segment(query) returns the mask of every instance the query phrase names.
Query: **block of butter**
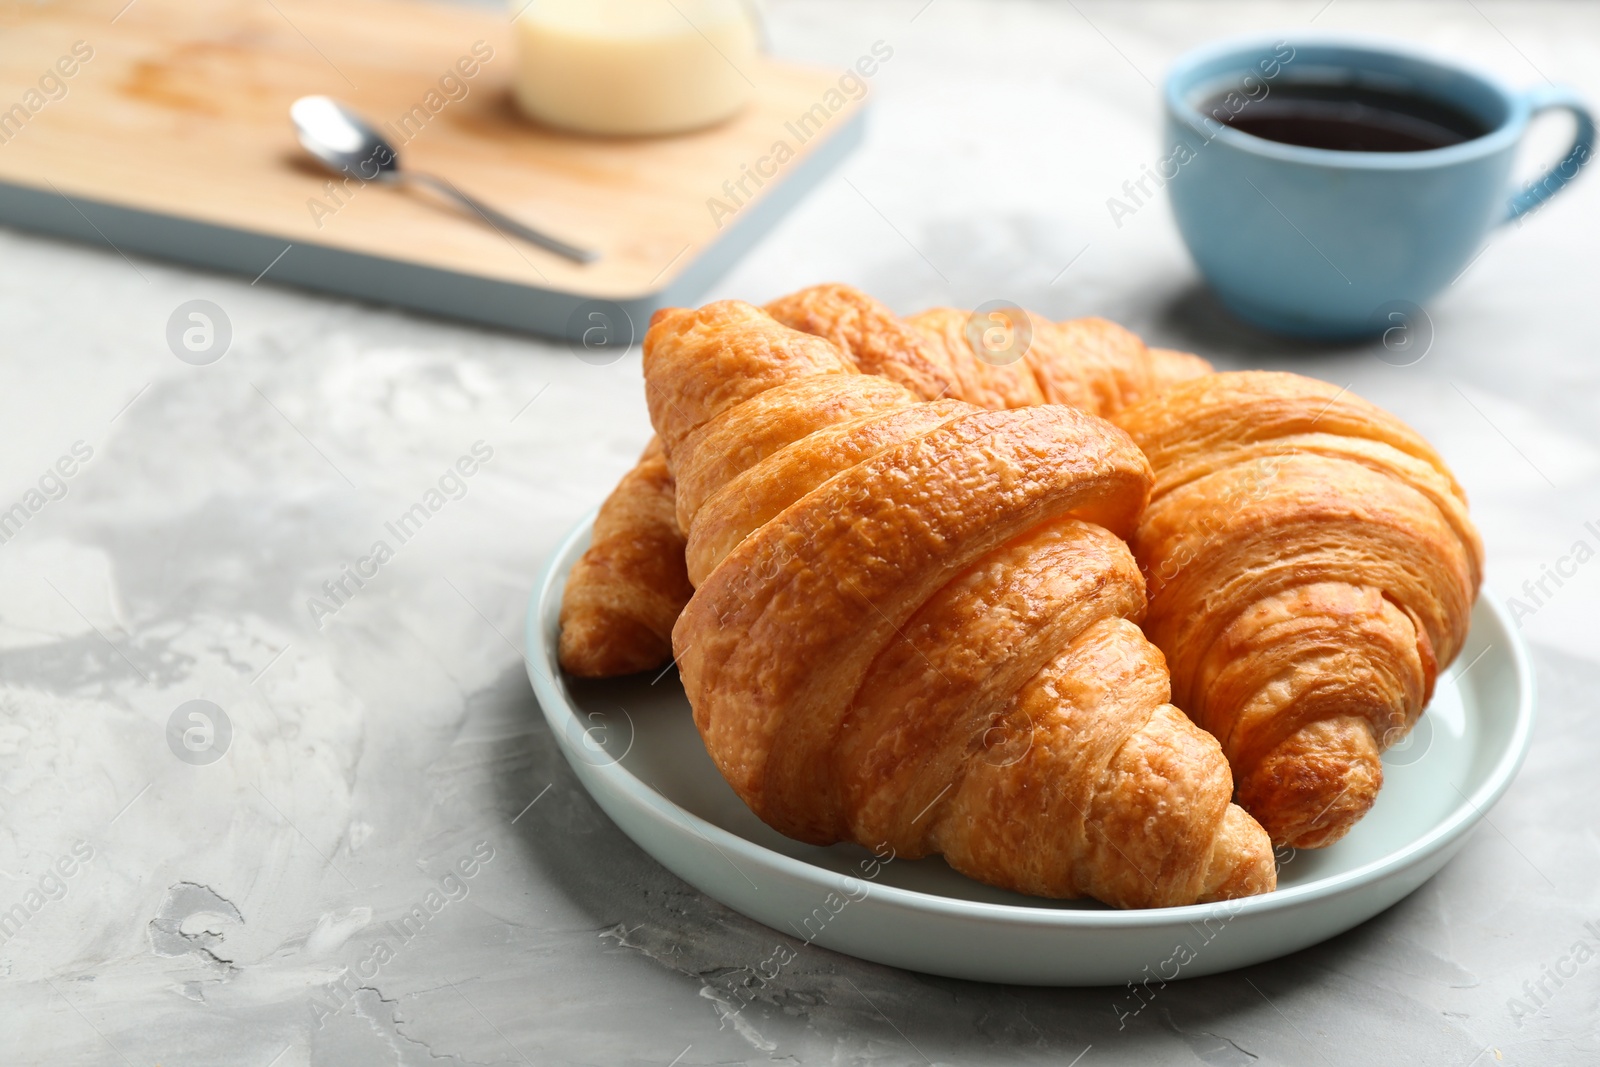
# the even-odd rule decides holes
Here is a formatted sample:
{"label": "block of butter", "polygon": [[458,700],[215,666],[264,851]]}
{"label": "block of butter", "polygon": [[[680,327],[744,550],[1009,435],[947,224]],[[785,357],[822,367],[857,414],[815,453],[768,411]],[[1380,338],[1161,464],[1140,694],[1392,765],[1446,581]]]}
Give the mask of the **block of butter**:
{"label": "block of butter", "polygon": [[751,0],[511,0],[517,49],[514,93],[520,109],[535,120],[561,128],[606,135],[645,135],[675,133],[710,125],[736,113],[749,99],[760,34]]}

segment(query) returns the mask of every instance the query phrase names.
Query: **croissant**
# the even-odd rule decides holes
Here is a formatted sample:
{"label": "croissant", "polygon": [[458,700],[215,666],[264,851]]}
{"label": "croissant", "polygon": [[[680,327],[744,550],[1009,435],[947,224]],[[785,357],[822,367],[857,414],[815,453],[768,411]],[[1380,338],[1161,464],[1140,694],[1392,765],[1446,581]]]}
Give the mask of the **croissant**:
{"label": "croissant", "polygon": [[670,630],[693,591],[683,565],[686,541],[675,520],[675,489],[659,439],[652,439],[635,467],[626,474],[596,515],[590,548],[580,557],[568,577],[560,613],[559,662],[566,671],[579,677],[609,677],[660,667],[671,655]]}
{"label": "croissant", "polygon": [[[1005,363],[979,359],[967,334],[968,313],[938,308],[904,320],[867,294],[843,284],[806,288],[767,304],[769,313],[789,327],[835,341],[857,369],[898,384],[925,401],[948,397],[995,409],[1051,403],[1065,403],[1106,416],[1141,398],[1210,370],[1210,364],[1191,354],[1146,348],[1135,335],[1102,318],[1057,324],[1029,315],[1032,339],[1020,359]],[[602,509],[593,544],[568,577],[562,611],[561,664],[572,673],[593,678],[661,667],[671,654],[662,621],[688,601],[689,578],[676,551],[650,560],[651,546],[681,542],[685,518],[657,505],[673,495],[672,478],[648,450],[637,471],[624,478]],[[770,449],[760,419],[747,418],[740,429],[751,436],[744,446],[752,463]],[[697,507],[707,493],[700,471],[684,471],[681,498],[685,507]],[[856,395],[846,390],[830,402],[848,406]],[[566,637],[568,621],[577,629],[572,638]],[[715,538],[709,530],[701,535],[701,543]]]}
{"label": "croissant", "polygon": [[[1211,371],[1209,363],[1192,354],[1147,348],[1135,334],[1105,319],[1087,318],[1058,323],[1014,309],[983,314],[938,307],[903,320],[870,296],[842,283],[809,287],[769,303],[765,309],[783,325],[829,339],[845,351],[861,371],[891,378],[926,400],[949,396],[996,410],[1047,403],[1068,405],[1106,417],[1182,381]],[[984,335],[991,328],[1001,335],[991,348]]]}
{"label": "croissant", "polygon": [[[1131,533],[1149,490],[1149,466],[1127,436],[1101,420],[1061,405],[992,412],[951,398],[925,404],[900,384],[863,374],[833,342],[785,328],[757,307],[730,301],[658,315],[643,342],[647,402],[675,474],[698,587],[673,630],[673,646],[698,729],[719,770],[757,815],[785,834],[819,845],[847,839],[913,857],[941,852],[952,867],[987,883],[1050,898],[1089,896],[1123,908],[1176,905],[1260,893],[1276,885],[1266,833],[1231,800],[1232,779],[1219,745],[1171,705],[1162,657],[1135,625],[1145,603],[1141,575],[1120,534]],[[744,446],[758,428],[765,436],[759,449]]]}
{"label": "croissant", "polygon": [[1434,449],[1392,415],[1333,386],[1290,373],[1220,373],[1190,381],[1115,417],[1150,459],[1156,478],[1151,501],[1131,542],[1151,596],[1144,630],[1169,661],[1175,702],[1220,742],[1234,772],[1238,802],[1264,826],[1276,844],[1317,848],[1340,839],[1373,804],[1382,781],[1381,751],[1410,731],[1431,696],[1435,680],[1461,649],[1481,577],[1484,549],[1467,515],[1464,493]]}

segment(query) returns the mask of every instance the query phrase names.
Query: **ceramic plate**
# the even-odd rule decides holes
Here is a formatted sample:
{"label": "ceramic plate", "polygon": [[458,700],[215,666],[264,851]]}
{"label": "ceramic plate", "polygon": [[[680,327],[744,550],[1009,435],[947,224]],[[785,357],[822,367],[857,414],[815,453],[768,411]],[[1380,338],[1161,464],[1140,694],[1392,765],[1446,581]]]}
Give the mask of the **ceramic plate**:
{"label": "ceramic plate", "polygon": [[1257,963],[1313,945],[1376,915],[1416,889],[1454,855],[1515,775],[1529,745],[1534,689],[1525,647],[1490,594],[1480,595],[1466,648],[1444,678],[1426,715],[1407,741],[1385,755],[1385,785],[1374,808],[1346,838],[1324,851],[1280,852],[1279,889],[1269,894],[1226,903],[1123,912],[1090,901],[1047,901],[988,887],[954,872],[937,857],[912,861],[876,856],[854,845],[811,846],[786,838],[759,821],[724,782],[702,746],[675,670],[595,683],[563,676],[556,664],[559,606],[566,575],[589,541],[591,520],[584,520],[558,548],[532,595],[526,629],[528,673],[551,729],[588,792],[626,834],[671,871],[715,899],[777,931],[769,970],[806,941],[880,963],[959,978],[1023,984],[1094,985],[1192,977]]}

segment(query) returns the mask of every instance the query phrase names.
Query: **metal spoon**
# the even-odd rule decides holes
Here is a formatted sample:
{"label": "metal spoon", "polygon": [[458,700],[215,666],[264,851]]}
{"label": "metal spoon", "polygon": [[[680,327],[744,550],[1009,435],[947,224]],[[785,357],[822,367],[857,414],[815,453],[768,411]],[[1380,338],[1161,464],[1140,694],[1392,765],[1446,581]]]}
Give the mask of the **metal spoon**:
{"label": "metal spoon", "polygon": [[582,264],[598,259],[598,252],[574,246],[531,228],[456,189],[446,180],[412,171],[401,171],[396,150],[376,131],[351,110],[328,96],[307,96],[296,100],[289,110],[302,146],[331,170],[365,181],[395,182],[408,181],[425,186],[474,212],[497,230],[510,233],[540,247]]}

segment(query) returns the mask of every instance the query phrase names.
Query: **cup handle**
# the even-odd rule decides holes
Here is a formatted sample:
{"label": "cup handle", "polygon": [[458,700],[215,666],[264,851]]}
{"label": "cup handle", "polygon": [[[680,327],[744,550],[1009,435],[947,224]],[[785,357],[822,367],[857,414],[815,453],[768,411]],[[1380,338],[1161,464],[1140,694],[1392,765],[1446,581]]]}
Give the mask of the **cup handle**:
{"label": "cup handle", "polygon": [[1530,119],[1546,111],[1560,109],[1571,111],[1577,121],[1577,128],[1572,145],[1561,161],[1511,198],[1503,224],[1515,221],[1540,207],[1573,179],[1593,154],[1596,131],[1595,120],[1586,103],[1573,89],[1557,86],[1541,86],[1527,91],[1522,97],[1530,109]]}

